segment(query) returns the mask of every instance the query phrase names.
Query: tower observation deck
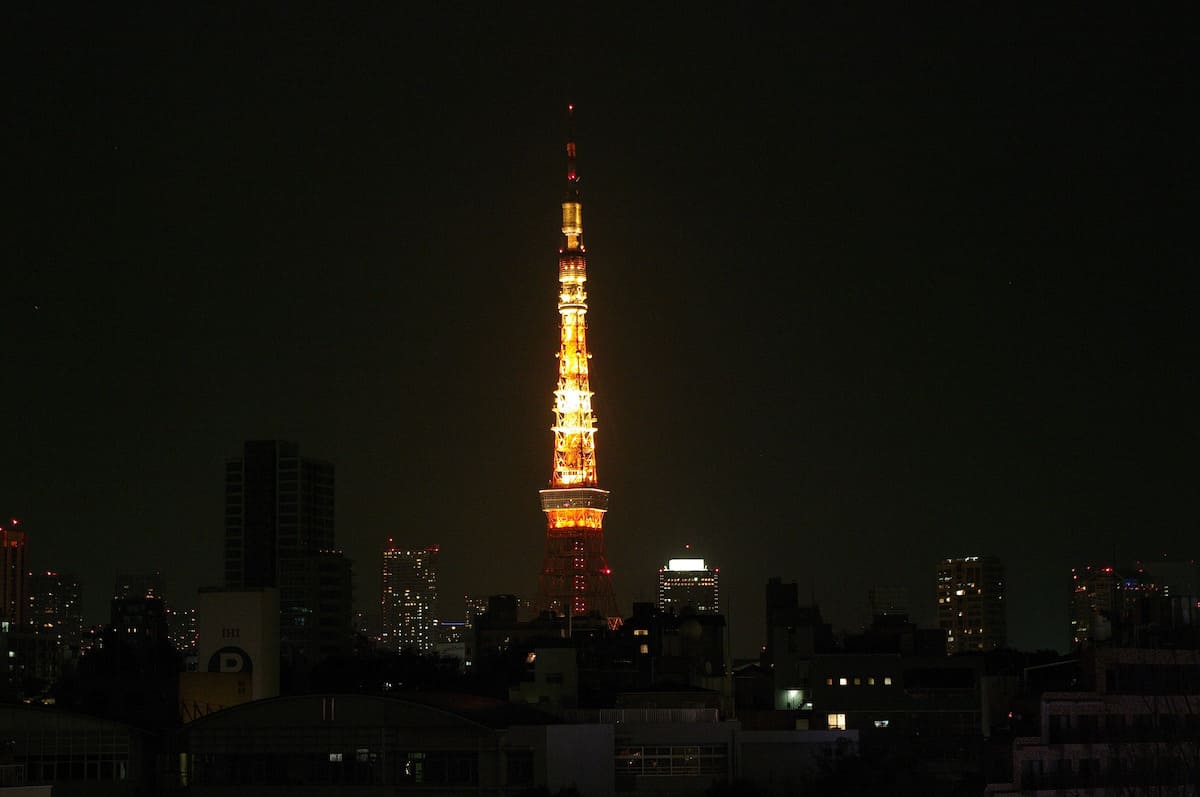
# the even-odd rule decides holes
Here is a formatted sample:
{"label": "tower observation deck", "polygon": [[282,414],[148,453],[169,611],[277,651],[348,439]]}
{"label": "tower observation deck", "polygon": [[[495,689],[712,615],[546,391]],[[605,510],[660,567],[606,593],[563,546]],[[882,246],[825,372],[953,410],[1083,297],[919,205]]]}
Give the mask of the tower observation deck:
{"label": "tower observation deck", "polygon": [[573,106],[568,106],[567,185],[563,201],[558,277],[559,285],[558,310],[560,322],[557,387],[554,393],[553,462],[549,488],[540,491],[541,506],[547,518],[544,561],[539,581],[538,610],[571,616],[595,614],[620,622],[605,551],[602,523],[608,504],[609,492],[598,487],[595,444],[596,420],[592,411],[587,340],[586,250],[583,241],[582,205],[573,128]]}

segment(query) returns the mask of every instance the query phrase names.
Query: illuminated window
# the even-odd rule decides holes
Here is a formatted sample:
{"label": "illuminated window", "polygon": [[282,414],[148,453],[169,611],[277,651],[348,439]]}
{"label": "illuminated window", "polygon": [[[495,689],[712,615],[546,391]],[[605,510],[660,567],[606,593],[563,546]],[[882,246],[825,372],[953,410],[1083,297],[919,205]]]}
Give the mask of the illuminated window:
{"label": "illuminated window", "polygon": [[843,713],[831,713],[827,715],[827,723],[828,729],[835,730],[846,730],[846,715]]}
{"label": "illuminated window", "polygon": [[826,680],[826,684],[830,686],[834,685],[833,684],[833,679],[831,678],[827,678]]}
{"label": "illuminated window", "polygon": [[853,680],[853,684],[856,686],[860,686],[862,685],[861,678],[856,676]]}
{"label": "illuminated window", "polygon": [[885,676],[883,680],[884,684],[888,686],[892,685],[892,678],[889,676]]}
{"label": "illuminated window", "polygon": [[634,629],[633,634],[635,636],[648,636],[648,629]]}
{"label": "illuminated window", "polygon": [[873,677],[868,677],[868,685],[873,686],[876,684],[876,679]]}
{"label": "illuminated window", "polygon": [[848,684],[848,678],[844,677],[840,677],[842,678],[839,678],[839,685],[842,686],[847,686]]}
{"label": "illuminated window", "polygon": [[642,654],[648,654],[649,650],[648,645],[644,643],[639,646],[639,652]]}
{"label": "illuminated window", "polygon": [[887,728],[889,724],[889,720],[874,720],[874,728]]}
{"label": "illuminated window", "polygon": [[329,753],[328,757],[330,762],[343,762],[343,753]]}

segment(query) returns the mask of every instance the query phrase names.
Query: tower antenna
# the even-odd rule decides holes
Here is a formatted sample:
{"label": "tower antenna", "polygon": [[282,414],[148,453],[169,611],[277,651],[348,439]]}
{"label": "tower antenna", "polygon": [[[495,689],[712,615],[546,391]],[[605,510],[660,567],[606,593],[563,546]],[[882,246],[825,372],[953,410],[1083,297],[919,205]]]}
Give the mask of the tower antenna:
{"label": "tower antenna", "polygon": [[607,562],[602,527],[610,493],[598,486],[595,444],[596,420],[592,410],[587,341],[586,249],[583,240],[582,206],[574,131],[574,103],[567,105],[566,188],[562,204],[558,275],[559,289],[559,340],[557,385],[554,394],[554,439],[551,476],[548,488],[540,491],[541,505],[547,521],[544,560],[539,580],[538,609],[566,615],[569,634],[575,615],[600,614],[613,628],[621,622],[612,587],[611,570]]}

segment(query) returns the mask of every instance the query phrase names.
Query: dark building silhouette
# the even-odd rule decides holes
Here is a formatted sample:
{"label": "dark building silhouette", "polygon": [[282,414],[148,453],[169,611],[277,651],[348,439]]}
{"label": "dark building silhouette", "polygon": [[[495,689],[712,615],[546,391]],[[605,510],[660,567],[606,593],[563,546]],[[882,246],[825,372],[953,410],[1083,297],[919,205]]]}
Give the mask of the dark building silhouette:
{"label": "dark building silhouette", "polygon": [[8,622],[14,627],[19,628],[25,625],[28,618],[28,582],[26,566],[26,546],[27,538],[25,532],[16,528],[20,525],[20,520],[12,519],[9,524],[0,527],[0,544],[3,548],[0,560],[0,619]]}
{"label": "dark building silhouette", "polygon": [[284,653],[295,660],[314,662],[333,656],[348,655],[352,649],[353,631],[353,586],[351,562],[339,551],[332,550],[281,560],[280,605],[281,609],[280,630]]}
{"label": "dark building silhouette", "polygon": [[166,607],[163,595],[161,574],[123,574],[118,576],[110,604],[110,626],[120,635],[139,638],[153,643],[169,642]]}
{"label": "dark building silhouette", "polygon": [[348,653],[352,636],[352,582],[350,562],[335,547],[335,477],[332,463],[300,456],[298,445],[285,440],[246,441],[241,457],[226,461],[225,565],[225,588],[239,590],[271,587],[279,589],[281,653],[293,673],[302,673],[325,656]]}
{"label": "dark building silhouette", "polygon": [[227,588],[279,587],[279,564],[282,560],[333,549],[335,545],[334,467],[330,463],[300,456],[296,443],[271,440],[245,442],[242,457],[228,460],[226,465],[225,562],[225,583]]}
{"label": "dark building silhouette", "polygon": [[902,617],[907,618],[910,614],[910,601],[907,587],[895,585],[877,585],[868,589],[868,603],[870,616],[873,622],[878,617]]}

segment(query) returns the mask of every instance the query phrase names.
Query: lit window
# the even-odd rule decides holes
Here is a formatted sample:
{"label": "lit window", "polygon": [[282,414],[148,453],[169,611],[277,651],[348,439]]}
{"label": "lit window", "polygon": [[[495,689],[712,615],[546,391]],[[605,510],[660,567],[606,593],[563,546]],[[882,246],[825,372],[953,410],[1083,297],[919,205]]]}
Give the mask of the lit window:
{"label": "lit window", "polygon": [[839,685],[842,686],[847,686],[848,684],[848,678],[844,677],[840,677],[842,678],[839,678]]}
{"label": "lit window", "polygon": [[874,728],[887,728],[889,724],[889,720],[874,720]]}
{"label": "lit window", "polygon": [[860,677],[855,677],[853,680],[853,684],[856,686],[860,686],[862,685]]}
{"label": "lit window", "polygon": [[832,713],[827,715],[827,725],[830,730],[846,730],[846,715],[843,713]]}
{"label": "lit window", "polygon": [[830,686],[834,685],[833,684],[833,679],[831,678],[827,678],[826,680],[826,684]]}
{"label": "lit window", "polygon": [[888,676],[885,676],[883,680],[884,684],[888,686],[892,685],[892,677]]}
{"label": "lit window", "polygon": [[329,762],[343,762],[343,753],[329,753]]}
{"label": "lit window", "polygon": [[648,636],[648,629],[634,629],[633,634],[635,636]]}
{"label": "lit window", "polygon": [[648,645],[644,643],[639,646],[639,652],[642,654],[648,654],[649,650]]}
{"label": "lit window", "polygon": [[873,686],[876,684],[876,679],[873,677],[868,677],[868,685]]}

